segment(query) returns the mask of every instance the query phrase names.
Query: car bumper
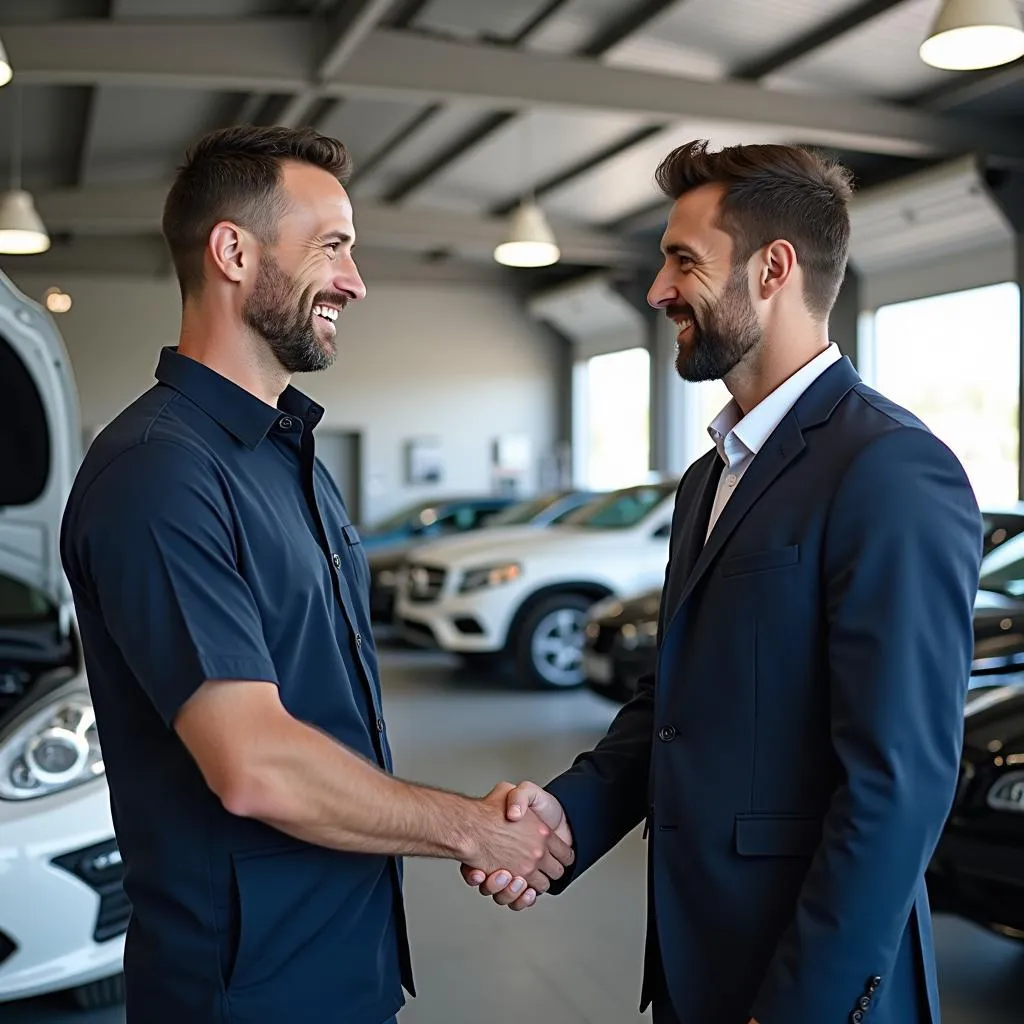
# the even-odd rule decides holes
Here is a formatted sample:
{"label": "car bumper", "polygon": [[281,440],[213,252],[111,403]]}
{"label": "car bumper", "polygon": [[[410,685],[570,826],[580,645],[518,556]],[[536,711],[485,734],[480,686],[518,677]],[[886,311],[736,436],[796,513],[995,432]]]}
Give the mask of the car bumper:
{"label": "car bumper", "polygon": [[492,653],[503,650],[506,645],[510,623],[526,594],[523,588],[509,584],[488,590],[467,594],[443,595],[435,601],[421,603],[409,600],[403,593],[398,598],[395,615],[396,625],[401,636],[408,642],[427,647],[438,647],[454,653]]}
{"label": "car bumper", "polygon": [[[57,795],[23,802],[0,801],[0,944],[6,954],[0,964],[0,1002],[43,994],[76,986],[118,973],[122,968],[127,903],[120,888],[120,861],[114,844],[107,786],[100,780]],[[93,880],[89,883],[76,870]]]}
{"label": "car bumper", "polygon": [[953,913],[985,925],[1001,933],[1024,939],[1024,858],[1018,843],[1005,843],[947,830],[939,842],[928,871],[928,884],[931,901],[937,911]]}

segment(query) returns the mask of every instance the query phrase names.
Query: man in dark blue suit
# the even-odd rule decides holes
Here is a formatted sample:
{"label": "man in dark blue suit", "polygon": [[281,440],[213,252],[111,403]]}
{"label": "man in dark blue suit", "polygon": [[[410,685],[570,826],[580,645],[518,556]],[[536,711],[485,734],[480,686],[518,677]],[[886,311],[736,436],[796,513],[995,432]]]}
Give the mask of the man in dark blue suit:
{"label": "man in dark blue suit", "polygon": [[[938,1024],[939,1011],[925,870],[951,803],[957,779],[982,536],[978,507],[959,461],[915,417],[867,387],[829,339],[828,318],[845,273],[849,240],[849,174],[800,149],[777,146],[734,147],[715,154],[695,142],[673,152],[659,168],[658,183],[674,203],[663,241],[664,262],[648,298],[678,326],[677,369],[686,380],[723,379],[734,398],[709,429],[716,447],[689,468],[679,487],[661,614],[657,670],[615,720],[605,738],[544,790],[525,782],[508,797],[511,818],[532,810],[575,841],[575,867],[552,892],[572,882],[645,818],[649,844],[649,922],[643,1007],[653,1000],[655,1022],[670,1024]],[[533,899],[499,887],[507,878],[464,870],[467,879],[502,904],[521,909]]]}

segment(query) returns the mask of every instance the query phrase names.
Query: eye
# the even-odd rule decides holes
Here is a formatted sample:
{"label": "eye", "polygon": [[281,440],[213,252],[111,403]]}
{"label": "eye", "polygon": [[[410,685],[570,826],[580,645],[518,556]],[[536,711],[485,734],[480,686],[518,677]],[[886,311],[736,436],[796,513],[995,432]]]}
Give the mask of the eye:
{"label": "eye", "polygon": [[329,256],[332,258],[336,257],[341,245],[339,241],[336,240],[325,243],[324,247]]}

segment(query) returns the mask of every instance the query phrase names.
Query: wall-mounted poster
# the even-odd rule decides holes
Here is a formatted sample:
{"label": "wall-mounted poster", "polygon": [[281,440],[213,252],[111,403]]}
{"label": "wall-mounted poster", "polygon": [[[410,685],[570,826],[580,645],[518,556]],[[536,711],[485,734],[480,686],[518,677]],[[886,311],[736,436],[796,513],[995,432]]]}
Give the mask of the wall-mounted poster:
{"label": "wall-mounted poster", "polygon": [[406,441],[406,483],[411,484],[439,484],[443,478],[443,471],[440,440],[436,438],[417,438]]}

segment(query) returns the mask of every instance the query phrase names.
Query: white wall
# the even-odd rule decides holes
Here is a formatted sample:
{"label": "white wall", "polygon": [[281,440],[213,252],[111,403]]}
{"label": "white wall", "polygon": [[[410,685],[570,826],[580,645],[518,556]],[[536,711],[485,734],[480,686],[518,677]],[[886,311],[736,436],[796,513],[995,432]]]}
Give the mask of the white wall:
{"label": "white wall", "polygon": [[[490,445],[497,434],[528,434],[536,459],[549,453],[556,438],[558,401],[557,342],[535,325],[507,289],[488,284],[403,284],[390,282],[374,286],[371,280],[367,299],[346,310],[339,325],[340,351],[336,366],[320,374],[297,377],[295,384],[325,406],[324,426],[363,432],[363,516],[367,523],[422,495],[491,490]],[[176,283],[166,279],[73,275],[62,275],[59,281],[25,273],[14,275],[15,284],[36,300],[55,283],[73,296],[73,310],[57,319],[68,348],[80,395],[83,425],[87,430],[104,423],[151,385],[161,345],[176,345],[180,310]],[[417,436],[440,437],[446,478],[435,490],[407,487],[404,482],[404,441]],[[527,490],[537,487],[536,473],[525,481]]]}

